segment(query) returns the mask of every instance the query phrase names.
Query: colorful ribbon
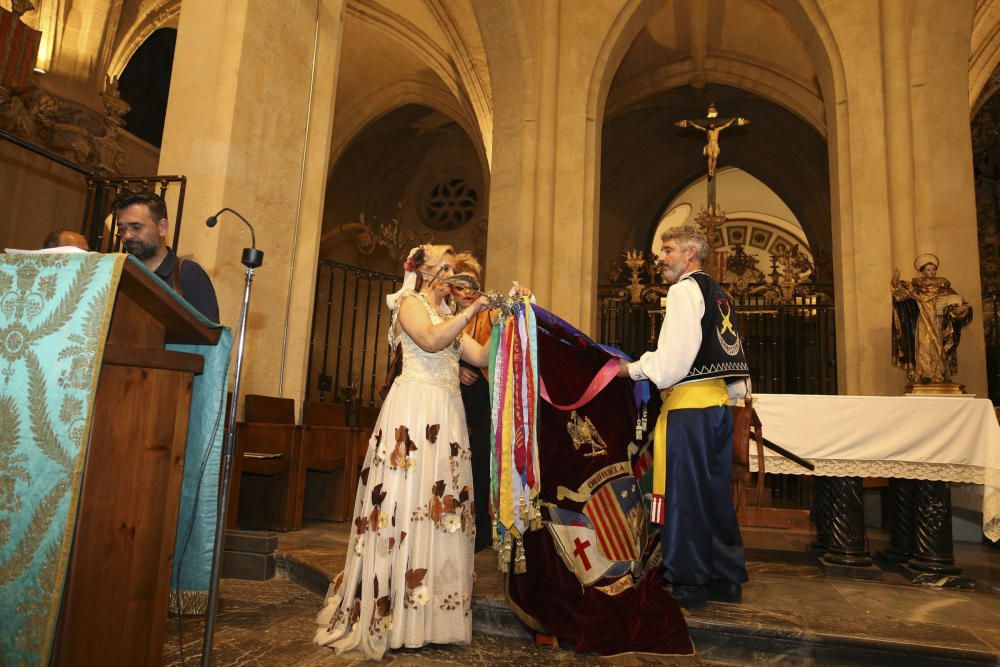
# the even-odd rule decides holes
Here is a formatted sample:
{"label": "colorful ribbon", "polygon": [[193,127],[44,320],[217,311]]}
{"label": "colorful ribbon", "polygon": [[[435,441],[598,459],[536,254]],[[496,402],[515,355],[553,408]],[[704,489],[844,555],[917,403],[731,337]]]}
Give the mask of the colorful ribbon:
{"label": "colorful ribbon", "polygon": [[500,553],[501,570],[507,571],[511,555],[515,554],[515,571],[524,571],[523,548],[518,542],[525,532],[540,527],[538,457],[537,446],[537,400],[536,387],[541,387],[537,371],[537,340],[535,319],[529,303],[525,302],[508,317],[494,326],[490,343],[490,363],[489,372],[492,414],[490,514],[493,520],[494,545]]}

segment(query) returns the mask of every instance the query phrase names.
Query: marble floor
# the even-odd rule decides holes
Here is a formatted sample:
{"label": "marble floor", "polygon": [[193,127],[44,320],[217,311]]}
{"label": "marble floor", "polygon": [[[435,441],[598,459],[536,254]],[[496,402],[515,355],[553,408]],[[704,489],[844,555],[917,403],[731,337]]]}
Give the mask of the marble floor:
{"label": "marble floor", "polygon": [[[221,601],[214,640],[214,666],[225,666],[332,666],[393,665],[436,666],[495,665],[499,667],[533,667],[537,665],[596,665],[605,663],[561,649],[536,649],[530,640],[474,633],[471,646],[435,646],[390,652],[381,662],[367,660],[362,657],[343,657],[335,655],[331,650],[314,645],[311,640],[315,630],[314,620],[321,598],[283,577],[279,577],[265,582],[222,580]],[[182,631],[184,650],[181,654],[176,617],[169,620],[162,665],[166,667],[200,664],[204,625],[201,619],[184,621]]]}
{"label": "marble floor", "polygon": [[[685,614],[701,661],[713,665],[777,663],[783,665],[888,664],[998,664],[1000,660],[1000,549],[978,544],[956,543],[956,559],[976,585],[972,591],[913,585],[897,573],[885,572],[882,581],[845,580],[822,576],[807,549],[811,536],[802,532],[744,528],[750,582],[744,588],[743,604],[710,604]],[[311,644],[312,622],[329,578],[343,566],[349,524],[313,523],[296,532],[278,535],[278,578],[267,582],[223,581],[215,641],[215,665],[367,665],[363,659],[338,657]],[[494,553],[489,550],[477,554],[473,643],[469,646],[443,646],[391,653],[382,664],[419,665],[541,665],[642,664],[653,660],[633,657],[605,660],[560,649],[540,649],[506,609]],[[200,658],[203,623],[186,619],[180,629],[183,636],[183,663],[176,618],[169,621],[163,665],[195,664]],[[868,537],[873,552],[884,546],[885,534],[873,530]]]}

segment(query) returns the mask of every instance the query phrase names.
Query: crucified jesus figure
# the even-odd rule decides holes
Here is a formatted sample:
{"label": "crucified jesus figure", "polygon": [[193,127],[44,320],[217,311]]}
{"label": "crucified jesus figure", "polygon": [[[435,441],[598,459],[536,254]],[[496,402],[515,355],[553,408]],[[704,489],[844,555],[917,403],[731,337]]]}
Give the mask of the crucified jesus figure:
{"label": "crucified jesus figure", "polygon": [[717,164],[720,153],[719,138],[720,133],[735,123],[738,127],[747,125],[751,122],[745,118],[737,117],[727,119],[723,118],[717,118],[717,112],[714,104],[710,104],[706,118],[698,120],[681,120],[674,123],[678,127],[692,127],[706,133],[707,142],[702,151],[708,161],[708,175],[714,179]]}

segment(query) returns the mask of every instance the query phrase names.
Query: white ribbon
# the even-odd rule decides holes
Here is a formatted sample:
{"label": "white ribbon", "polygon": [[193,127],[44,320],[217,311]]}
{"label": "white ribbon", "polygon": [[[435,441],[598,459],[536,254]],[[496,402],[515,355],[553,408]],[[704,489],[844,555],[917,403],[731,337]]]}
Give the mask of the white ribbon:
{"label": "white ribbon", "polygon": [[387,305],[391,311],[396,311],[399,306],[399,302],[404,292],[415,290],[417,276],[416,272],[408,271],[404,273],[403,283],[399,290],[386,296],[386,301]]}

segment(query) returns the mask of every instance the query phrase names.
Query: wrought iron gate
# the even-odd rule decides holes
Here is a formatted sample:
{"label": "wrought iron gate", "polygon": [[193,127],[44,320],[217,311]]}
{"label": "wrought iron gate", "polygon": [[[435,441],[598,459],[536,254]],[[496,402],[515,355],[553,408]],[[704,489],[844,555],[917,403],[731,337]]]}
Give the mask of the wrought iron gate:
{"label": "wrought iron gate", "polygon": [[385,376],[391,353],[387,341],[390,319],[384,296],[399,289],[402,278],[329,260],[319,260],[310,351],[309,381],[306,390],[306,399],[339,402],[356,402],[363,406],[375,406],[376,392]]}

